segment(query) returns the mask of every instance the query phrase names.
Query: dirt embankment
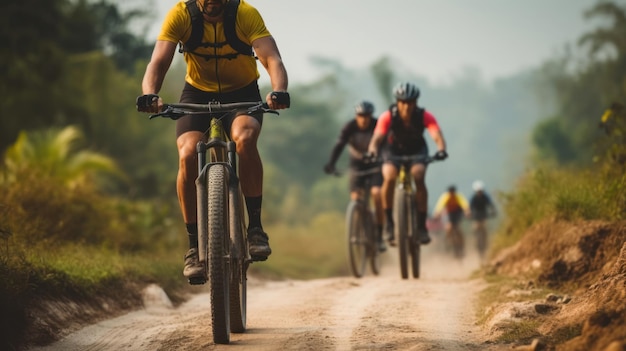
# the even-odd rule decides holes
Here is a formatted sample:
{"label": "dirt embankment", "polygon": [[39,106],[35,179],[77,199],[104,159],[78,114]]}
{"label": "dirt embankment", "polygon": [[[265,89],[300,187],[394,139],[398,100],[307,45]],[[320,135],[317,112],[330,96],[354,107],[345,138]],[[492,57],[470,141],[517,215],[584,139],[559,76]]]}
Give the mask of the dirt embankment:
{"label": "dirt embankment", "polygon": [[531,309],[531,313],[523,313],[524,306],[493,306],[501,311],[509,309],[508,315],[518,322],[525,320],[537,326],[535,344],[543,345],[544,349],[585,351],[590,350],[626,350],[626,221],[610,223],[596,221],[575,223],[550,220],[532,227],[520,242],[500,254],[491,264],[490,269],[500,274],[519,277],[528,277],[528,291],[537,286],[547,286],[556,292],[539,301],[529,301],[526,306]]}

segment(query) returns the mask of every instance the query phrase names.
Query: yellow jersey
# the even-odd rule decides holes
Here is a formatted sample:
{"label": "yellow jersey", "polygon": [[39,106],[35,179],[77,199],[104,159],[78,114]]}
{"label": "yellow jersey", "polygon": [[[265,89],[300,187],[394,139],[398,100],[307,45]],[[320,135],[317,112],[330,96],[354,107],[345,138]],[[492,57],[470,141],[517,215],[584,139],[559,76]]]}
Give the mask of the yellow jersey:
{"label": "yellow jersey", "polygon": [[435,206],[434,213],[436,214],[440,213],[444,208],[447,213],[451,213],[456,212],[461,210],[467,212],[469,209],[469,205],[467,199],[461,194],[457,192],[453,195],[449,192],[444,192],[439,198]]}
{"label": "yellow jersey", "polygon": [[[207,59],[189,52],[184,52],[184,57],[187,67],[185,81],[196,88],[208,92],[229,92],[245,87],[260,77],[257,67],[256,59],[251,56],[238,54],[234,59],[219,58]],[[179,43],[187,42],[191,34],[191,18],[184,0],[179,2],[167,13],[157,40]],[[265,37],[271,36],[259,12],[251,5],[242,0],[238,8],[235,27],[237,35],[244,43],[251,45],[254,40]],[[226,42],[222,21],[214,24],[204,21],[203,42],[212,43]],[[219,48],[207,47],[198,47],[195,51],[202,54],[211,55],[225,55],[237,52],[227,44]]]}

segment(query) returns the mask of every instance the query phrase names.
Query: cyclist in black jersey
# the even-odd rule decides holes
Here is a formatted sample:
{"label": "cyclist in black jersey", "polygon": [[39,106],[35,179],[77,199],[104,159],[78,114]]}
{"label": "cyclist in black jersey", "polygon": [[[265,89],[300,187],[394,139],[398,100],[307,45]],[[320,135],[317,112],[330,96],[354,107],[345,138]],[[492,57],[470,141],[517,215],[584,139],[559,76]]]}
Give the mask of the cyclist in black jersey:
{"label": "cyclist in black jersey", "polygon": [[382,226],[383,214],[381,198],[382,173],[378,172],[360,176],[354,173],[357,172],[366,171],[380,166],[380,163],[373,163],[364,158],[368,148],[377,120],[373,117],[374,109],[374,105],[370,102],[365,100],[358,103],[355,107],[355,117],[346,123],[341,130],[339,137],[332,150],[329,161],[324,167],[324,171],[328,174],[332,174],[336,173],[335,165],[345,146],[349,145],[350,162],[349,160],[350,176],[349,184],[351,195],[351,199],[355,200],[358,198],[360,189],[365,185],[366,180],[369,180],[371,197],[373,200],[375,207],[377,230],[380,251],[385,251],[386,247],[382,235]]}
{"label": "cyclist in black jersey", "polygon": [[473,231],[476,236],[477,242],[477,248],[481,258],[484,259],[485,254],[488,244],[488,231],[486,222],[488,218],[494,218],[497,214],[497,210],[491,198],[486,191],[484,183],[477,179],[472,185],[474,192],[469,201],[470,213],[473,224]]}

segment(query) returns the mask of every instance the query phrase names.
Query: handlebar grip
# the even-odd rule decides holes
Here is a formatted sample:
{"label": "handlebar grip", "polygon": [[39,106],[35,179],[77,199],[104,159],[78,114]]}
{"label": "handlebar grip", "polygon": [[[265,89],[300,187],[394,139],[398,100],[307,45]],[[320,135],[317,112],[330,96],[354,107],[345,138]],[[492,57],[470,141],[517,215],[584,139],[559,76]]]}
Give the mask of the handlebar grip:
{"label": "handlebar grip", "polygon": [[139,96],[138,96],[136,100],[136,104],[137,110],[141,112],[150,107],[156,102],[158,101],[159,97],[158,95],[154,94],[147,94]]}
{"label": "handlebar grip", "polygon": [[279,104],[285,105],[290,108],[290,96],[288,92],[280,91],[272,91],[270,96],[273,101]]}

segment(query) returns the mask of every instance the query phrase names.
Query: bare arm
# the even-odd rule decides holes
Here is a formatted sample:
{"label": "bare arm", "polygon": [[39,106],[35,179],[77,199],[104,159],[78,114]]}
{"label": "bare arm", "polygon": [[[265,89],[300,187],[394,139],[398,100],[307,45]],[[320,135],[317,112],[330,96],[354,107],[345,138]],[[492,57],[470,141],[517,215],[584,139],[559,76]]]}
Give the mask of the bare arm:
{"label": "bare arm", "polygon": [[380,145],[384,139],[385,135],[376,131],[374,131],[373,135],[370,141],[370,143],[368,147],[368,153],[372,154],[373,155],[378,155],[378,149]]}
{"label": "bare arm", "polygon": [[[278,92],[286,92],[288,88],[288,79],[287,72],[275,41],[272,36],[260,38],[252,43],[255,52],[261,63],[269,74],[272,87],[272,90]],[[272,109],[281,109],[288,107],[285,105],[277,104],[272,100],[269,95],[266,98],[267,102]]]}
{"label": "bare arm", "polygon": [[[171,64],[176,48],[177,44],[173,42],[159,40],[156,42],[151,59],[147,66],[142,82],[142,90],[143,94],[158,94],[162,86],[166,74]],[[162,100],[159,98],[158,108],[161,109],[162,104]],[[147,111],[150,112],[159,112],[157,111]]]}
{"label": "bare arm", "polygon": [[445,140],[441,131],[439,130],[434,131],[429,129],[429,132],[434,142],[437,146],[437,150],[440,151],[445,151],[446,149],[446,144]]}

